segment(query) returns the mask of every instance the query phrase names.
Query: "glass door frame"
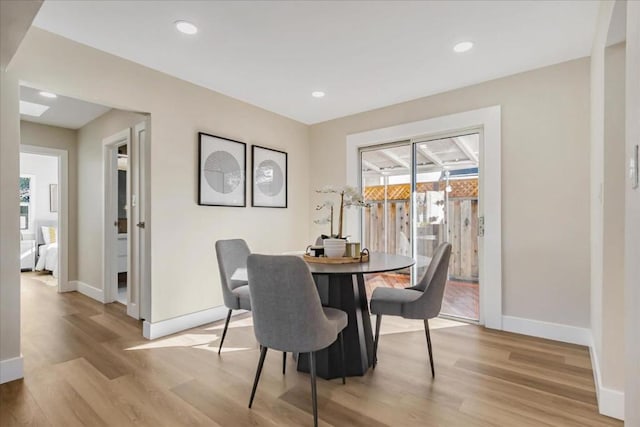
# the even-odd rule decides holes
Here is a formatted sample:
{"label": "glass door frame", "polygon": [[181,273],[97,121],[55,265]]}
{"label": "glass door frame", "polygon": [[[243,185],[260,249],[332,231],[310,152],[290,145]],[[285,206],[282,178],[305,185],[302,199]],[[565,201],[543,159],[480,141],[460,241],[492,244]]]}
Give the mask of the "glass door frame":
{"label": "glass door frame", "polygon": [[[475,134],[479,135],[478,187],[478,217],[483,216],[484,208],[482,200],[483,190],[482,169],[484,162],[484,127],[480,126],[471,126],[443,132],[432,133],[392,142],[362,146],[358,147],[358,189],[364,195],[364,190],[362,168],[363,164],[362,154],[366,152],[382,150],[386,148],[393,148],[408,145],[410,146],[410,197],[409,201],[410,209],[410,219],[409,224],[411,240],[411,255],[415,260],[417,256],[417,231],[415,221],[417,217],[417,205],[416,200],[418,167],[417,169],[418,144],[443,139]],[[479,290],[479,306],[478,319],[473,319],[440,313],[439,317],[475,324],[479,324],[483,318],[482,307],[482,292]],[[365,210],[361,209],[359,221],[359,238],[362,243],[364,239]],[[416,262],[411,268],[410,282],[413,287],[416,283],[418,266]],[[483,269],[482,256],[482,245],[478,244],[478,263],[479,269]],[[445,225],[446,241],[450,241],[449,219],[445,218]],[[480,270],[478,283],[481,287],[480,280],[483,276]],[[386,233],[385,229],[385,247],[388,247]],[[447,216],[449,215],[447,208]]]}
{"label": "glass door frame", "polygon": [[[412,240],[412,256],[416,259],[418,250],[417,230],[415,225],[414,218],[417,218],[417,205],[416,201],[418,168],[417,167],[417,158],[418,144],[444,139],[476,134],[478,134],[479,142],[478,165],[478,218],[483,217],[482,192],[482,170],[484,150],[483,127],[479,126],[475,126],[452,131],[450,131],[411,138],[412,150],[411,202],[410,205],[412,210],[411,214]],[[479,301],[478,318],[475,319],[443,313],[441,312],[438,317],[475,324],[479,324],[482,317],[482,305],[480,301],[482,294],[480,290],[482,273],[478,276],[478,295]],[[448,206],[448,197],[445,190],[445,241],[449,243],[451,239],[450,218],[450,214]],[[478,268],[482,270],[483,266],[481,261],[482,253],[482,245],[478,244]],[[412,284],[414,284],[417,277],[418,262],[412,268]]]}

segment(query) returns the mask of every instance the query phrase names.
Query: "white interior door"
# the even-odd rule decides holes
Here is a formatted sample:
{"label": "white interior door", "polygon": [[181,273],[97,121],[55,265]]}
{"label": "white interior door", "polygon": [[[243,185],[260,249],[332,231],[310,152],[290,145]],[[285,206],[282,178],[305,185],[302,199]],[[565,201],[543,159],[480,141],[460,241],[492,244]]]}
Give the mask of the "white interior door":
{"label": "white interior door", "polygon": [[144,121],[134,127],[132,142],[132,192],[130,201],[132,216],[131,251],[132,255],[131,284],[128,288],[127,303],[127,313],[134,318],[150,319],[150,290],[148,241],[149,237],[147,212],[148,208],[148,190],[147,185],[149,137],[149,121]]}
{"label": "white interior door", "polygon": [[128,219],[127,229],[128,231],[128,252],[127,285],[126,300],[127,314],[132,317],[138,319],[140,315],[139,294],[139,277],[138,260],[139,256],[138,229],[137,225],[139,221],[138,207],[139,181],[139,147],[138,134],[134,130],[131,140],[129,154],[128,173],[129,183],[127,195]]}

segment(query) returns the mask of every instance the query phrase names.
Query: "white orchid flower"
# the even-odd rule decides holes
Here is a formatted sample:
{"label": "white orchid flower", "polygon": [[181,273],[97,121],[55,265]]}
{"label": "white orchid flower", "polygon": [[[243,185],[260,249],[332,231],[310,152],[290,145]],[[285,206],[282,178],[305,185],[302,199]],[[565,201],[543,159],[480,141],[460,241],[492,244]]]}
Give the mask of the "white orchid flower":
{"label": "white orchid flower", "polygon": [[[340,195],[340,200],[339,207],[337,207],[338,215],[338,236],[342,238],[343,224],[343,218],[344,208],[350,208],[351,206],[362,207],[366,207],[370,206],[364,201],[364,198],[360,191],[355,187],[347,185],[338,188],[328,185],[316,191],[316,192],[326,194],[331,193]],[[331,235],[333,235],[333,217],[334,203],[328,200],[323,203],[316,206],[316,210],[321,210],[328,207],[331,211],[328,217],[320,219],[314,221],[315,224],[322,224],[331,223]]]}

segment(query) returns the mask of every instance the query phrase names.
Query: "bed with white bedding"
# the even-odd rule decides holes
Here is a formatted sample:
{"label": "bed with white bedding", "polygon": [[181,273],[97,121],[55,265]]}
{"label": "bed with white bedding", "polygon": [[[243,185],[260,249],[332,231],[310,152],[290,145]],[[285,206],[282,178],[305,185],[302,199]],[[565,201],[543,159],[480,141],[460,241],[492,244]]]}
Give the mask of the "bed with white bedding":
{"label": "bed with white bedding", "polygon": [[38,259],[35,270],[40,271],[46,270],[51,271],[54,277],[58,277],[58,242],[53,242],[55,243],[41,245],[38,249]]}
{"label": "bed with white bedding", "polygon": [[57,227],[54,225],[41,225],[45,222],[40,222],[37,233],[38,247],[37,253],[38,257],[35,269],[37,271],[51,271],[54,277],[58,277],[58,244]]}

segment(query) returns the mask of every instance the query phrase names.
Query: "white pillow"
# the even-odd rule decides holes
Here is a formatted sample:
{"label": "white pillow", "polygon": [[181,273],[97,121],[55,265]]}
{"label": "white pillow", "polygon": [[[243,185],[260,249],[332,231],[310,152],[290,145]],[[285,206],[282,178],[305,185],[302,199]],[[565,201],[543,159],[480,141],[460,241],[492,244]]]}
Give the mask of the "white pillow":
{"label": "white pillow", "polygon": [[47,244],[51,244],[57,242],[57,228],[55,227],[51,227],[43,226],[41,227],[44,243]]}

